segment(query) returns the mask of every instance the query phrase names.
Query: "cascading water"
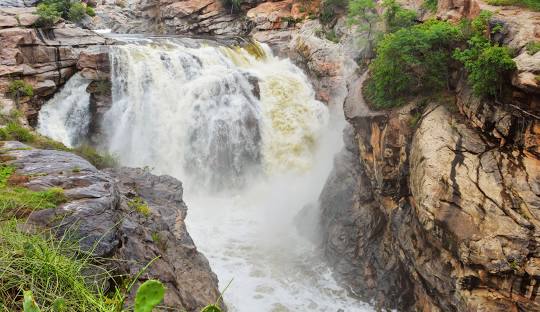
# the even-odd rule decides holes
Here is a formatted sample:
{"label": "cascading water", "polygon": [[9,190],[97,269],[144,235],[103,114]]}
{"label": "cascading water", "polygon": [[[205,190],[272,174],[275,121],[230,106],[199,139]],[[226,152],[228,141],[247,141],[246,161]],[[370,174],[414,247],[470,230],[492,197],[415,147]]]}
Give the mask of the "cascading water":
{"label": "cascading water", "polygon": [[55,95],[49,102],[41,108],[38,120],[37,131],[44,135],[61,142],[69,147],[78,145],[82,139],[87,136],[90,119],[89,94],[85,91],[90,82],[79,74],[76,74],[67,82],[60,92]]}
{"label": "cascading water", "polygon": [[[323,104],[315,100],[314,92],[304,74],[289,61],[273,57],[268,48],[255,45],[250,50],[182,41],[176,42],[124,45],[115,47],[111,53],[113,106],[105,115],[102,125],[107,141],[102,144],[110,152],[119,156],[121,164],[129,166],[148,166],[158,173],[170,174],[182,180],[185,186],[185,200],[190,209],[187,220],[189,231],[197,245],[208,258],[223,287],[232,279],[232,284],[224,295],[229,311],[372,311],[369,306],[347,296],[347,292],[336,284],[313,244],[297,234],[293,219],[304,206],[316,201],[331,168],[334,153],[342,147],[341,133],[344,123],[341,112],[333,115]],[[65,114],[48,120],[62,124]]]}

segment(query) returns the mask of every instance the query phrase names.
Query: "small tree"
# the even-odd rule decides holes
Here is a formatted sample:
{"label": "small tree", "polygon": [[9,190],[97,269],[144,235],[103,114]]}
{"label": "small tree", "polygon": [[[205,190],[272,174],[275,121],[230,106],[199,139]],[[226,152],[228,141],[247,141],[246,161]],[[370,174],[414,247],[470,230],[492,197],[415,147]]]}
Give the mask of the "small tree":
{"label": "small tree", "polygon": [[380,17],[376,9],[376,2],[373,0],[350,0],[349,5],[349,24],[358,26],[358,30],[366,33],[366,40],[367,42],[365,58],[373,58],[374,54],[374,43],[377,31],[377,25],[380,21]]}

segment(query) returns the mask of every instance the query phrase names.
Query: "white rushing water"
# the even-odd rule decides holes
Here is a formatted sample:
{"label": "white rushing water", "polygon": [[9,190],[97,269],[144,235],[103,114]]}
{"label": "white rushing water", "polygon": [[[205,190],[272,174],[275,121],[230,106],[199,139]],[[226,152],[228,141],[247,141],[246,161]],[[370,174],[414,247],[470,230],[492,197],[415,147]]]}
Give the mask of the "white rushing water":
{"label": "white rushing water", "polygon": [[[104,116],[105,149],[117,155],[124,166],[149,166],[155,173],[172,175],[184,182],[186,202],[189,208],[187,223],[189,231],[200,250],[207,256],[223,287],[233,280],[224,297],[230,311],[372,311],[371,307],[347,296],[346,290],[337,285],[312,242],[298,235],[294,223],[295,217],[304,206],[315,203],[332,167],[333,155],[342,148],[341,134],[344,124],[342,112],[330,112],[324,104],[316,100],[313,90],[305,75],[289,61],[274,57],[268,48],[253,44],[244,49],[208,45],[162,42],[151,44],[128,44],[116,47],[111,54],[113,106]],[[47,122],[60,124],[67,114],[59,113],[55,118],[46,114]]]}
{"label": "white rushing water", "polygon": [[81,139],[85,137],[88,132],[88,128],[90,121],[89,95],[85,90],[91,81],[85,79],[79,74],[75,74],[54,97],[41,108],[38,120],[37,131],[44,135],[61,142],[69,147],[77,145]]}

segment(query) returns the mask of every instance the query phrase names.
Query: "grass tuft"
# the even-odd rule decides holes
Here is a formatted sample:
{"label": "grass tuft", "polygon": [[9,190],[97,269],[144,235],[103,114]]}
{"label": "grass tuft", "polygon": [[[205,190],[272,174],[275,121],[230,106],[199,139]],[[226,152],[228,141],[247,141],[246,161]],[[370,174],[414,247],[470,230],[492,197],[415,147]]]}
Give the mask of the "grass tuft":
{"label": "grass tuft", "polygon": [[128,202],[128,206],[136,211],[145,217],[149,217],[151,213],[151,211],[147,203],[140,197],[135,197]]}
{"label": "grass tuft", "polygon": [[71,243],[66,240],[57,240],[48,233],[36,234],[30,234],[18,231],[16,221],[10,221],[0,224],[0,310],[9,311],[22,311],[23,291],[30,290],[38,306],[46,308],[53,307],[61,300],[64,311],[88,311],[105,312],[114,311],[114,306],[106,303],[106,297],[93,289],[99,289],[101,285],[89,285],[88,280],[102,280],[103,276],[89,276],[88,272],[93,271],[89,257],[78,258],[80,251],[75,243]]}

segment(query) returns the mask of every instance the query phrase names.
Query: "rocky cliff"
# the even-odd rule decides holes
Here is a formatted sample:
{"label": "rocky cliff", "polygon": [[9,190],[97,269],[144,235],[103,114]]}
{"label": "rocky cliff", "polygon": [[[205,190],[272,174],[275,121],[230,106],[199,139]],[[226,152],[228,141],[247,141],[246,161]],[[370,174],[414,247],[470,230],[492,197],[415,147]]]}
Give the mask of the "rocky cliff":
{"label": "rocky cliff", "polygon": [[115,278],[107,281],[111,288],[122,284],[121,276],[134,277],[151,261],[156,259],[138,280],[158,279],[168,287],[163,305],[171,308],[189,311],[198,311],[209,303],[216,302],[220,294],[217,288],[217,278],[211,270],[207,260],[196,248],[186,229],[184,221],[188,209],[182,199],[182,184],[171,176],[155,176],[142,169],[122,168],[100,171],[80,157],[67,152],[35,149],[18,142],[2,142],[2,158],[6,164],[17,167],[16,175],[20,185],[37,191],[55,187],[62,188],[68,201],[56,208],[29,212],[27,228],[51,229],[59,236],[69,233],[70,237],[77,237],[83,250],[91,252],[100,262],[98,266],[112,271]]}
{"label": "rocky cliff", "polygon": [[539,41],[540,15],[523,9],[512,8],[496,9],[479,1],[463,1],[459,4],[448,1],[439,1],[438,16],[444,18],[472,17],[480,12],[480,8],[494,11],[496,21],[504,26],[504,33],[497,39],[513,47],[519,53],[515,60],[518,67],[513,79],[513,95],[508,103],[481,100],[474,96],[464,79],[456,75],[456,89],[423,106],[412,103],[400,109],[374,112],[367,107],[357,87],[351,87],[344,109],[353,129],[346,133],[346,147],[336,159],[334,169],[320,198],[323,244],[327,258],[356,295],[366,299],[375,298],[379,306],[409,311],[540,311],[538,283],[540,279],[539,250],[540,193],[539,116],[540,90],[530,77],[540,74],[539,52],[531,56],[524,48],[529,41]]}
{"label": "rocky cliff", "polygon": [[0,7],[0,100],[4,113],[16,108],[13,99],[6,95],[11,81],[21,79],[33,87],[33,96],[19,99],[19,109],[23,112],[30,124],[34,125],[37,120],[37,115],[42,104],[56,92],[77,70],[76,66],[80,53],[89,47],[107,44],[112,42],[89,30],[86,30],[71,24],[61,22],[53,27],[45,29],[41,28],[35,28],[35,24],[38,18],[35,7]]}

